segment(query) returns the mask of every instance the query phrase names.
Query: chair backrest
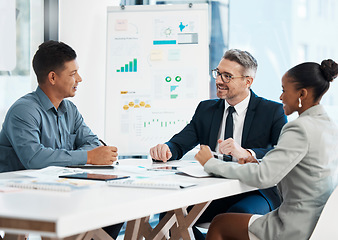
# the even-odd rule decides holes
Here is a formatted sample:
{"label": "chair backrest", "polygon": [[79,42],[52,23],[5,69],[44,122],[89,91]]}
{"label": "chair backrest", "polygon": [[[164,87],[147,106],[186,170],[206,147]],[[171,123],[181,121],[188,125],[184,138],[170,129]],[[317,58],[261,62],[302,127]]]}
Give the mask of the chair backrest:
{"label": "chair backrest", "polygon": [[315,228],[309,240],[335,239],[338,239],[338,187],[336,187],[336,188],[331,195],[328,200],[322,212]]}

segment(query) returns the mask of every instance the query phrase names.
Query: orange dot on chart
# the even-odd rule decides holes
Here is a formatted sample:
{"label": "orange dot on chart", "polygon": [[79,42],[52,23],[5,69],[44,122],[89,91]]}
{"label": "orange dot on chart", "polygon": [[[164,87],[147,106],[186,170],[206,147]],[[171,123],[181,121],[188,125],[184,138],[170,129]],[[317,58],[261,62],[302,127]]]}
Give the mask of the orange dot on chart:
{"label": "orange dot on chart", "polygon": [[123,108],[124,110],[128,110],[129,108],[129,106],[128,105],[124,105]]}
{"label": "orange dot on chart", "polygon": [[132,107],[134,106],[134,102],[129,102],[129,106]]}
{"label": "orange dot on chart", "polygon": [[143,101],[141,101],[140,104],[141,107],[144,107],[145,106],[145,102]]}
{"label": "orange dot on chart", "polygon": [[146,104],[145,107],[146,108],[151,108],[150,104]]}
{"label": "orange dot on chart", "polygon": [[135,108],[139,108],[141,107],[137,104],[133,107]]}

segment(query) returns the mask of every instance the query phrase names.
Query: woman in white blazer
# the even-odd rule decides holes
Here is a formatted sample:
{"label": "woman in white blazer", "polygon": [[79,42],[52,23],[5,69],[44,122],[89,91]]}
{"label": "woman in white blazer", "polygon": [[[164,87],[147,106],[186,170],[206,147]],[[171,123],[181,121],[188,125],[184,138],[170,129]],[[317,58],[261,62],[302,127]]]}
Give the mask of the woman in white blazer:
{"label": "woman in white blazer", "polygon": [[263,216],[257,215],[234,213],[220,214],[213,219],[207,234],[207,239],[259,239],[264,240],[277,239],[296,240],[309,239],[324,206],[329,196],[338,184],[338,128],[330,119],[324,109],[319,103],[322,97],[328,89],[331,81],[338,76],[338,65],[332,60],[325,60],[320,64],[307,62],[296,66],[286,72],[282,79],[282,85],[283,91],[280,97],[284,105],[286,116],[298,111],[299,117],[295,120],[286,124],[282,130],[279,140],[274,149],[267,153],[260,162],[253,158],[241,159],[239,163],[225,162],[213,158],[208,146],[201,146],[201,150],[194,156],[204,167],[205,171],[226,178],[237,179],[249,185],[262,189],[271,187],[277,184],[283,200],[279,208]]}

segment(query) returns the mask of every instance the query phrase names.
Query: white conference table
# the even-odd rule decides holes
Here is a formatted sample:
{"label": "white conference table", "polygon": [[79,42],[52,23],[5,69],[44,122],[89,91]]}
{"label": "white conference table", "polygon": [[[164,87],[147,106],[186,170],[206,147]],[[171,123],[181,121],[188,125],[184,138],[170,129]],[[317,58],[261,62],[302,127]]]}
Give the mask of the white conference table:
{"label": "white conference table", "polygon": [[[191,227],[209,204],[213,200],[253,190],[255,189],[238,181],[221,178],[195,178],[174,174],[163,176],[163,179],[170,181],[190,181],[198,184],[195,186],[177,190],[134,188],[103,186],[67,192],[60,192],[40,190],[23,190],[15,192],[0,193],[0,229],[6,233],[24,236],[24,234],[37,234],[49,239],[104,239],[109,235],[105,236],[101,228],[107,226],[123,222],[128,222],[124,239],[165,239],[171,228],[171,239],[193,239]],[[159,224],[153,229],[148,225],[149,215],[168,212]],[[0,173],[0,180],[18,178],[23,177],[15,172]],[[192,205],[196,206],[187,214],[186,207]],[[117,169],[110,170],[112,174],[119,173]]]}

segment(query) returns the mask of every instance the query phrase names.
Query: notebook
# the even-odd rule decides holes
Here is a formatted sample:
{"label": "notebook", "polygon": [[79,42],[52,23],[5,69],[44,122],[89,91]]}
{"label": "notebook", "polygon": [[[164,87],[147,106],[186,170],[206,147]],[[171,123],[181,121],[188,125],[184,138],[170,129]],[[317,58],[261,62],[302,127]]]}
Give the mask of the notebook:
{"label": "notebook", "polygon": [[123,179],[121,180],[107,181],[108,186],[110,186],[115,187],[113,186],[121,187],[125,187],[144,188],[165,189],[180,189],[194,186],[196,185],[195,183],[177,182],[164,182],[159,180],[149,179]]}
{"label": "notebook", "polygon": [[5,185],[7,187],[24,189],[35,190],[60,191],[58,192],[69,192],[73,190],[83,189],[91,187],[95,185],[95,181],[72,180],[63,179],[57,180],[41,180],[35,179],[33,180],[20,180],[7,182]]}
{"label": "notebook", "polygon": [[7,187],[18,188],[36,190],[45,190],[52,191],[67,192],[72,191],[72,187],[67,185],[62,184],[48,183],[49,182],[44,183],[36,182],[37,183],[27,182],[11,182],[6,184]]}

